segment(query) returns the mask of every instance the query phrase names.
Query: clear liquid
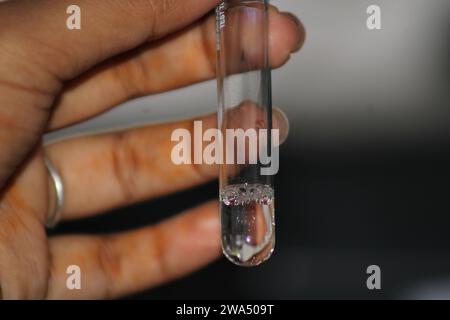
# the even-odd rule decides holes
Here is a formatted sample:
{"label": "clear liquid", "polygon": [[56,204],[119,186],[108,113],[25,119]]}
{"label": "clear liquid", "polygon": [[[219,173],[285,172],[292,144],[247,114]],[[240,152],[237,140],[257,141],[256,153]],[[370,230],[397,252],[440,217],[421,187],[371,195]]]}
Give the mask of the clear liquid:
{"label": "clear liquid", "polygon": [[263,262],[269,258],[274,250],[275,240],[274,199],[274,192],[272,188],[266,185],[258,184],[240,184],[238,185],[230,185],[222,189],[220,193],[222,228],[222,246],[225,256],[234,263],[241,266],[254,266]]}

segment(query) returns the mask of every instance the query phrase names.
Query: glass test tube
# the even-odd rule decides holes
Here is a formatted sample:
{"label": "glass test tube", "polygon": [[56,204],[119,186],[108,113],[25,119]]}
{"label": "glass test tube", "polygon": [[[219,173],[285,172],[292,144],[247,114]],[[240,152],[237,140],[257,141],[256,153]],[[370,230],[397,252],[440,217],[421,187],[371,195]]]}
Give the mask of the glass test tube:
{"label": "glass test tube", "polygon": [[272,151],[273,138],[272,127],[271,73],[269,62],[268,37],[268,0],[226,0],[217,7],[217,67],[219,108],[218,115],[219,128],[224,138],[223,145],[225,164],[220,165],[220,205],[222,246],[224,254],[230,261],[241,266],[255,266],[267,260],[273,253],[275,242],[274,199],[273,176],[263,172],[267,164],[261,151],[265,148],[269,156]]}

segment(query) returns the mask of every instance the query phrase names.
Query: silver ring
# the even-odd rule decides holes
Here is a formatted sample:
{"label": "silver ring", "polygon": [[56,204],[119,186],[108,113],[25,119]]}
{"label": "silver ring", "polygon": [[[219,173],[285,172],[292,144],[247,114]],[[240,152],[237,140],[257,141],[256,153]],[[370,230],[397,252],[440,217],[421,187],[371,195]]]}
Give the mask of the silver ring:
{"label": "silver ring", "polygon": [[55,200],[54,205],[50,204],[49,208],[50,208],[46,223],[46,228],[53,228],[59,223],[64,205],[64,185],[61,176],[58,171],[46,156],[44,154],[44,161],[50,176],[52,183],[51,183],[54,189],[55,196]]}

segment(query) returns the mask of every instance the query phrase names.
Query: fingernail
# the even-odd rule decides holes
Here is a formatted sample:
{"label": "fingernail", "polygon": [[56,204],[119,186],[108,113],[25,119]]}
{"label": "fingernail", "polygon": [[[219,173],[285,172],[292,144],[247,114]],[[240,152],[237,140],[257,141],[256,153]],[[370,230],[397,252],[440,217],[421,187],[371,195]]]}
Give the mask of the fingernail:
{"label": "fingernail", "polygon": [[275,123],[274,124],[274,128],[278,128],[279,129],[279,133],[280,145],[284,143],[286,141],[289,134],[290,126],[289,121],[287,116],[282,110],[277,107],[274,107],[272,112]]}
{"label": "fingernail", "polygon": [[302,48],[304,41],[304,27],[300,19],[294,14],[290,12],[284,12],[282,13],[290,18],[296,25],[298,29],[300,35],[298,41],[297,45],[293,51],[293,53],[297,52]]}

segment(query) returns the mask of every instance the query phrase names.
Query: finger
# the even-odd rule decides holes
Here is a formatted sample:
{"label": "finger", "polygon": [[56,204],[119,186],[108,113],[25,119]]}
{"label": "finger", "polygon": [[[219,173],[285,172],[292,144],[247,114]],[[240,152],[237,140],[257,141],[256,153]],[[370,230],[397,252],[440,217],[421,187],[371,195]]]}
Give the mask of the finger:
{"label": "finger", "polygon": [[[72,219],[102,212],[106,210],[136,202],[153,198],[201,184],[217,177],[218,173],[218,166],[205,164],[179,165],[174,164],[172,157],[172,150],[177,143],[171,141],[172,134],[175,130],[184,129],[188,130],[192,138],[192,145],[198,134],[194,132],[193,120],[178,122],[135,129],[123,132],[87,137],[82,137],[58,143],[47,147],[47,154],[60,172],[65,185],[65,203],[62,215],[63,219]],[[280,129],[280,141],[286,140],[289,127],[287,118],[279,109],[275,109],[273,116],[273,126]],[[200,119],[204,132],[210,128],[217,128],[217,122],[215,114]],[[203,147],[209,144],[204,143]]]}
{"label": "finger", "polygon": [[[37,141],[47,123],[50,107],[64,82],[74,78],[95,65],[114,55],[127,51],[149,40],[157,39],[186,26],[204,15],[218,4],[220,0],[197,0],[193,1],[179,0],[114,0],[102,1],[80,0],[76,4],[81,8],[82,30],[69,30],[66,26],[67,8],[74,3],[68,0],[44,0],[38,1],[25,0],[0,2],[0,29],[8,32],[0,32],[0,124],[0,151],[4,157],[0,159],[0,188]],[[13,145],[1,142],[15,140]]]}
{"label": "finger", "polygon": [[[220,233],[218,209],[217,204],[212,202],[193,209],[185,213],[155,226],[144,228],[140,230],[115,235],[95,237],[91,236],[67,236],[52,238],[50,242],[52,261],[51,279],[49,285],[48,299],[96,299],[113,298],[140,291],[179,277],[192,272],[205,265],[220,255]],[[66,271],[69,265],[76,265],[80,267],[81,273],[81,290],[68,290],[66,286],[67,275]]]}
{"label": "finger", "polygon": [[[60,127],[89,118],[133,97],[160,92],[181,87],[198,82],[213,78],[215,74],[216,45],[215,41],[215,16],[210,16],[175,35],[138,49],[126,55],[107,62],[66,86],[55,107],[55,111],[50,124],[51,130]],[[269,12],[270,34],[269,32],[271,65],[275,68],[280,66],[286,62],[292,52],[297,50],[304,40],[304,30],[298,19],[287,13],[280,13],[275,7],[271,7]]]}
{"label": "finger", "polygon": [[[45,213],[48,209],[47,174],[40,154],[35,151],[16,176],[0,194],[0,299],[16,300],[21,299],[44,299],[47,288],[48,282],[48,249],[45,229],[43,225],[45,220]],[[35,197],[29,195],[37,194],[35,190],[39,190],[39,195]]]}
{"label": "finger", "polygon": [[80,0],[76,3],[80,7],[82,20],[81,30],[70,30],[66,27],[67,9],[73,2],[66,0],[55,1],[49,0],[39,1],[8,1],[0,6],[0,19],[3,29],[8,30],[8,34],[2,34],[2,40],[9,42],[21,53],[32,52],[34,62],[38,65],[42,66],[44,70],[62,80],[69,80],[98,63],[110,57],[133,48],[149,40],[157,39],[188,25],[202,16],[218,4],[220,0],[198,0],[194,1],[178,0],[131,0],[127,1],[119,0],[100,1]]}

